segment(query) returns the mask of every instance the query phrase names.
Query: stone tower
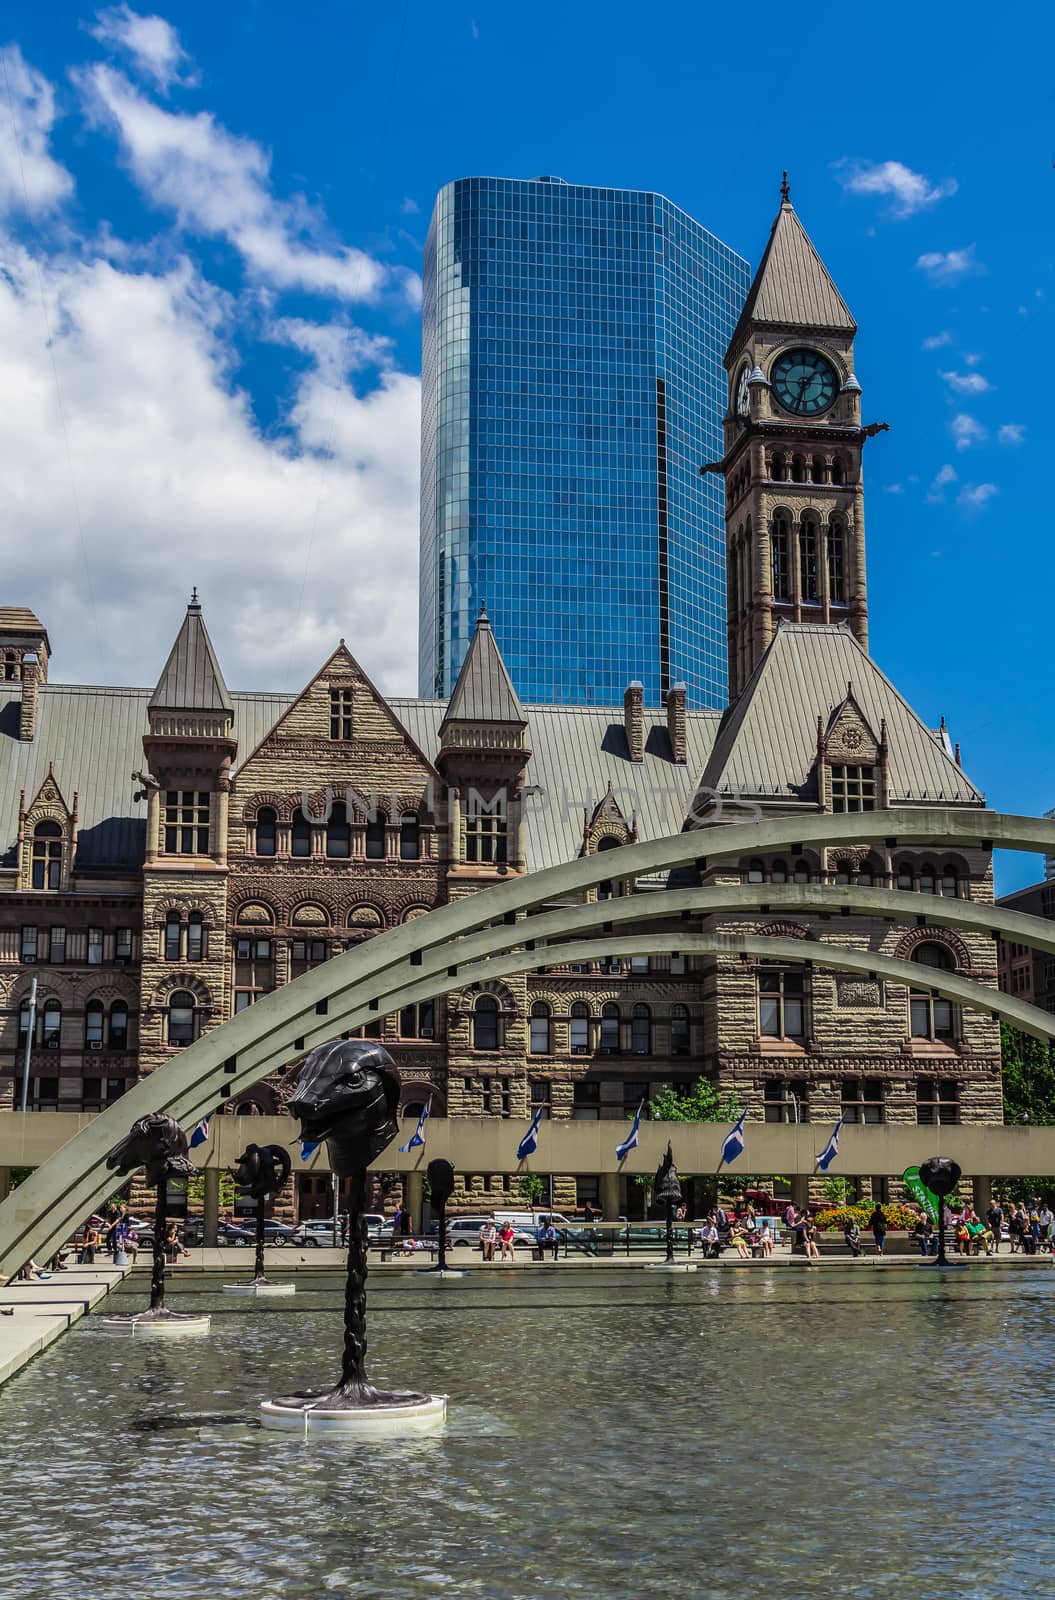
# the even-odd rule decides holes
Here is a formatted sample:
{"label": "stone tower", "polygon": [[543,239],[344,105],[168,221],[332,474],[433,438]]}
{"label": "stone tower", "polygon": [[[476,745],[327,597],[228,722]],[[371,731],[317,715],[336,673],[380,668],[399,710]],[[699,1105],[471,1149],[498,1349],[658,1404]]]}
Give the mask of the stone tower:
{"label": "stone tower", "polygon": [[860,386],[854,372],[855,322],[791,205],[785,176],[780,209],[725,358],[730,406],[724,423],[728,594],[728,632],[730,700],[740,694],[782,620],[810,623],[846,623],[859,643],[867,650],[867,602],[861,457],[864,440],[878,429],[860,426]]}

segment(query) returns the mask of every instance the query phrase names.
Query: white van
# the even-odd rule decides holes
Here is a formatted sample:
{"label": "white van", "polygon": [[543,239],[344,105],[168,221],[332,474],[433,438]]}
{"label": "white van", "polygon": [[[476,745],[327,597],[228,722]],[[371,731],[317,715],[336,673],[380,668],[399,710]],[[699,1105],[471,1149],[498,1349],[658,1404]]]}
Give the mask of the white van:
{"label": "white van", "polygon": [[530,1233],[533,1241],[537,1231],[547,1218],[551,1219],[555,1227],[559,1229],[581,1225],[559,1213],[547,1211],[543,1206],[533,1212],[495,1210],[495,1224],[500,1227],[507,1219],[518,1232]]}

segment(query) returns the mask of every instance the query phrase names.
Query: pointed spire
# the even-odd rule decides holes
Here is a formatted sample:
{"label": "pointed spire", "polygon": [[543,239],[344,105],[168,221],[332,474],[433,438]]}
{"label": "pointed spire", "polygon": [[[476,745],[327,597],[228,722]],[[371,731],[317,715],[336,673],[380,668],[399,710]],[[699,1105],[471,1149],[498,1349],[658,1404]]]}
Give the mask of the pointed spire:
{"label": "pointed spire", "polygon": [[444,717],[444,725],[453,722],[474,722],[509,723],[526,726],[526,719],[495,638],[485,609],[481,607],[474,634],[467,651]]}
{"label": "pointed spire", "polygon": [[853,318],[791,204],[786,172],[781,189],[781,204],[772,227],[771,234],[729,347],[731,352],[739,343],[749,325],[758,323],[786,327],[799,327],[813,331],[857,332]]}
{"label": "pointed spire", "polygon": [[233,715],[233,708],[203,617],[195,588],[180,630],[157,685],[149,701],[149,710],[220,711]]}

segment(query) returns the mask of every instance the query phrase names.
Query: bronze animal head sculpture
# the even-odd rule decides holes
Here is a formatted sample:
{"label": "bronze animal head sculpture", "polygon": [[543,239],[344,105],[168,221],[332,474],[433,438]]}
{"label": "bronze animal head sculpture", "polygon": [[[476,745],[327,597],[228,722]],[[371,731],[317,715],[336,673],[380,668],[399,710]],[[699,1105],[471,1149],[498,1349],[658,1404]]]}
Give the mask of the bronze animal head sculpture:
{"label": "bronze animal head sculpture", "polygon": [[370,1162],[385,1149],[398,1132],[397,1111],[401,1087],[394,1063],[383,1047],[371,1040],[337,1040],[314,1048],[303,1064],[288,1109],[300,1121],[302,1138],[316,1143],[326,1139],[332,1171],[345,1178],[365,1171]]}
{"label": "bronze animal head sculpture", "polygon": [[931,1192],[941,1198],[945,1198],[955,1190],[962,1176],[962,1168],[949,1157],[931,1157],[921,1164],[919,1170],[921,1180]]}
{"label": "bronze animal head sculpture", "polygon": [[136,1120],[127,1136],[111,1152],[107,1160],[107,1166],[125,1176],[140,1167],[146,1167],[146,1182],[154,1187],[168,1179],[192,1176],[196,1170],[188,1157],[188,1139],[176,1120],[163,1113],[154,1113]]}
{"label": "bronze animal head sculpture", "polygon": [[673,1157],[671,1144],[668,1140],[667,1151],[657,1171],[654,1188],[654,1199],[657,1204],[681,1205],[682,1193],[678,1176]]}
{"label": "bronze animal head sculpture", "polygon": [[292,1162],[287,1150],[278,1145],[258,1146],[252,1142],[238,1159],[234,1174],[236,1183],[242,1191],[246,1191],[256,1200],[264,1199],[282,1189],[290,1176]]}

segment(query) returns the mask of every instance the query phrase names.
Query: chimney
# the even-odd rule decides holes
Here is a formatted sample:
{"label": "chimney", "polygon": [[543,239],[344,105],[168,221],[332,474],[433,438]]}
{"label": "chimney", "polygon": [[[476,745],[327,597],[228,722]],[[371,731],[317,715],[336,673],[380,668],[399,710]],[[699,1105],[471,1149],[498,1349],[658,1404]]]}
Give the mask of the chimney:
{"label": "chimney", "polygon": [[20,718],[19,738],[23,741],[33,741],[36,732],[39,668],[38,660],[34,653],[27,651],[22,660],[22,694]]}
{"label": "chimney", "polygon": [[686,705],[687,689],[685,684],[680,682],[672,685],[666,693],[667,724],[668,734],[674,762],[684,764],[687,759],[686,728]]}
{"label": "chimney", "polygon": [[644,757],[644,733],[643,684],[637,680],[632,680],[624,692],[624,724],[629,752],[629,757],[632,762],[642,762]]}

